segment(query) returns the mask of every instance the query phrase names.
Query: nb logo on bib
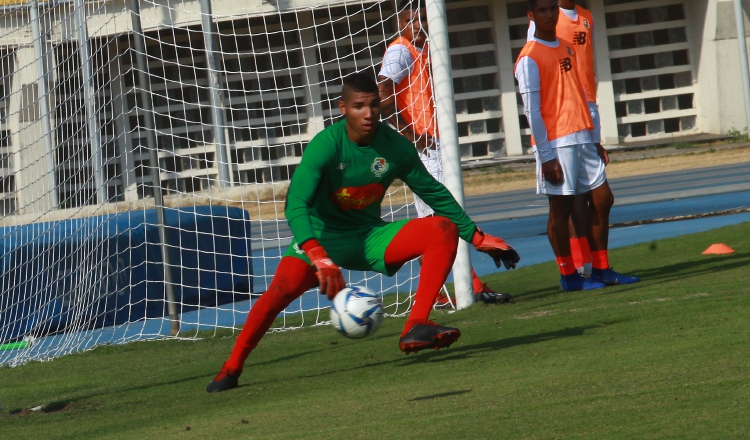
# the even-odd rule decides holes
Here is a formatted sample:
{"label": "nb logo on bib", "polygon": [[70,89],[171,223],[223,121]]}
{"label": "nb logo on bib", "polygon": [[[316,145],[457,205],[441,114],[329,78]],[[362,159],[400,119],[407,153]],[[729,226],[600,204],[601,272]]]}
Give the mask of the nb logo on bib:
{"label": "nb logo on bib", "polygon": [[575,32],[573,36],[573,42],[578,45],[585,45],[587,42],[587,33],[585,32]]}
{"label": "nb logo on bib", "polygon": [[570,58],[567,57],[560,60],[559,59],[560,67],[560,72],[562,73],[566,73],[571,71],[573,66]]}

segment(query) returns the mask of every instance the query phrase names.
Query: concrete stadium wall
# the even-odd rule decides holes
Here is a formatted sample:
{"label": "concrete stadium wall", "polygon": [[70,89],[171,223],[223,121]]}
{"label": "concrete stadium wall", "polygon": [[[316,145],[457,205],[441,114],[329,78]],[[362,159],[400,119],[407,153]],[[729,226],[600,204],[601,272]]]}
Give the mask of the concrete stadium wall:
{"label": "concrete stadium wall", "polygon": [[[269,39],[263,51],[284,50],[286,67],[248,70],[242,65],[257,63],[253,54],[219,62],[233,67],[221,75],[227,94],[227,120],[233,184],[271,184],[289,179],[308,140],[336,118],[335,101],[340,91],[339,75],[379,64],[386,43],[394,31],[394,2],[381,2],[377,9],[360,10],[373,2],[339,2],[331,4],[316,0],[275,2],[215,0],[211,4],[220,33],[247,54],[256,46],[240,48],[250,37],[233,38],[234,28],[248,34],[302,28],[295,38],[277,46]],[[721,134],[745,128],[732,0],[580,0],[594,14],[599,104],[605,145],[655,141],[704,133]],[[513,75],[513,65],[527,35],[526,0],[447,0],[454,85],[462,157],[464,161],[528,154],[530,134]],[[163,185],[173,194],[203,193],[215,186],[216,173],[210,116],[202,113],[209,104],[198,1],[165,0],[142,4],[142,20],[150,49],[149,67],[157,81],[151,84],[160,136],[160,163]],[[132,202],[150,196],[143,171],[149,166],[141,115],[137,110],[127,35],[132,24],[123,0],[87,3],[87,24],[95,56],[99,121],[110,202]],[[32,98],[36,73],[28,16],[23,5],[8,7],[0,24],[0,66],[3,71],[0,136],[0,211],[30,215],[50,210],[49,200],[39,196],[50,191],[37,176],[44,173],[42,133]],[[88,144],[83,118],[75,117],[76,126],[60,126],[65,113],[53,114],[59,186],[60,209],[92,204]],[[82,114],[84,105],[75,97],[81,87],[73,74],[78,45],[70,2],[56,5],[55,19],[47,21],[51,71],[49,81],[55,94],[52,104],[79,105],[67,113]],[[318,30],[335,31],[337,19],[352,13],[349,25],[355,30],[383,19],[376,31],[348,40],[318,35]],[[246,85],[272,80],[275,75],[292,85],[288,92],[261,95]],[[268,110],[293,109],[269,117]],[[285,128],[266,130],[266,125],[282,124]],[[366,53],[352,48],[373,45]],[[331,22],[313,31],[311,25]],[[189,77],[184,84],[171,79]],[[183,102],[168,100],[178,94]],[[257,20],[264,13],[270,20]]]}

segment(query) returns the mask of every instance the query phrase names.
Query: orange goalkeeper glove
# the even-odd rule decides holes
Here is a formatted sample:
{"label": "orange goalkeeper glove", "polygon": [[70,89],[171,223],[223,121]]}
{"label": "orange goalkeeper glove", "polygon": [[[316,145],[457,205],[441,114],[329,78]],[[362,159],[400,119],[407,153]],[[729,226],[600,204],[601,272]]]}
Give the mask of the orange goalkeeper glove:
{"label": "orange goalkeeper glove", "polygon": [[478,251],[488,254],[494,261],[498,268],[504,265],[506,269],[513,269],[520,260],[520,257],[513,247],[507,244],[503,239],[484,233],[481,229],[477,227],[471,242]]}
{"label": "orange goalkeeper glove", "polygon": [[326,295],[329,300],[333,300],[337,293],[347,287],[340,269],[328,256],[324,249],[316,239],[310,239],[301,246],[312,263],[316,270],[316,275],[319,281],[319,285],[320,293]]}

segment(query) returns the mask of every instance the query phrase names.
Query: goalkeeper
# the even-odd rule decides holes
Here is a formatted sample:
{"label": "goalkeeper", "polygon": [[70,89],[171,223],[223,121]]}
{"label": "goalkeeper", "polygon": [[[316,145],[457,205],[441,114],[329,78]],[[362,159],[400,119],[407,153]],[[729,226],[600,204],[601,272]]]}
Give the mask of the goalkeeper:
{"label": "goalkeeper", "polygon": [[[317,285],[330,301],[345,285],[340,267],[352,270],[371,271],[392,275],[405,263],[422,256],[420,278],[411,312],[404,326],[398,346],[406,354],[426,349],[448,347],[460,337],[459,329],[437,325],[428,319],[437,294],[449,274],[456,255],[459,237],[472,243],[476,249],[491,256],[498,267],[503,262],[507,268],[514,268],[519,259],[517,252],[500,238],[483,233],[465,213],[445,187],[428,174],[410,141],[379,121],[380,101],[377,84],[367,75],[356,73],[345,78],[339,108],[345,118],[316,135],[309,144],[292,179],[287,198],[286,217],[295,238],[281,260],[270,285],[252,307],[230,355],[219,373],[207,388],[208,393],[236,388],[245,361],[281,311],[306,291]],[[381,220],[380,206],[386,190],[398,177],[435,210],[437,216],[393,222]]]}

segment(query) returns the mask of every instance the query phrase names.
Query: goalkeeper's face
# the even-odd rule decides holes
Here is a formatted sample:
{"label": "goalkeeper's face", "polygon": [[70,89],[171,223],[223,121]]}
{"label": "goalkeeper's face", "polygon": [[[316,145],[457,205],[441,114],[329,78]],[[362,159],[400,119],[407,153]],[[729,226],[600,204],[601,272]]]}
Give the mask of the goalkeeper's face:
{"label": "goalkeeper's face", "polygon": [[342,94],[342,98],[338,103],[340,111],[344,115],[346,122],[348,136],[354,142],[360,144],[368,144],[374,136],[378,126],[378,122],[380,118],[380,99],[378,93],[361,92],[353,90],[348,90],[346,87]]}
{"label": "goalkeeper's face", "polygon": [[426,41],[428,34],[428,25],[426,8],[419,8],[417,9],[407,9],[402,11],[399,15],[399,27],[401,35],[411,41],[417,47],[423,47]]}

